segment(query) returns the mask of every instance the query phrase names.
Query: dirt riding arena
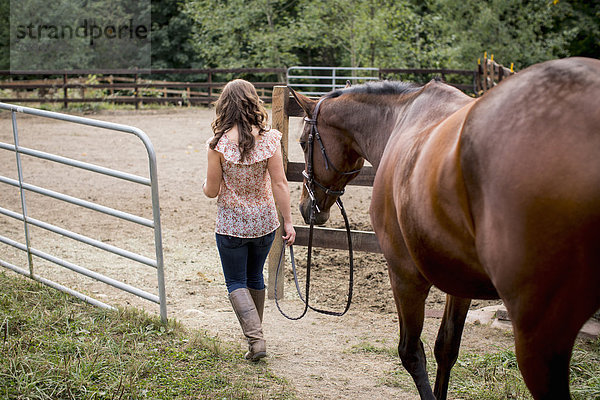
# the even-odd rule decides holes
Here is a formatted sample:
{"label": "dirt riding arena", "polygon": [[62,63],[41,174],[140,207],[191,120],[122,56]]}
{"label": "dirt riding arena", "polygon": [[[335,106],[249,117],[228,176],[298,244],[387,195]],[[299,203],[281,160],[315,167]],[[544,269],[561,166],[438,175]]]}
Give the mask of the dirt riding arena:
{"label": "dirt riding arena", "polygon": [[[148,134],[157,153],[168,309],[169,317],[228,341],[239,343],[242,355],[243,337],[228,301],[214,240],[215,200],[204,198],[201,189],[206,163],[205,142],[212,134],[209,126],[215,112],[209,108],[170,109],[136,111],[106,111],[89,117],[138,127]],[[383,256],[376,254],[356,253],[355,300],[348,314],[340,318],[319,315],[311,312],[301,321],[288,321],[279,314],[273,301],[266,302],[265,331],[269,353],[266,362],[273,372],[291,383],[301,399],[413,399],[416,395],[411,380],[397,358],[384,351],[369,351],[373,349],[394,349],[397,345],[398,324]],[[20,145],[148,177],[145,149],[137,138],[123,134],[19,114]],[[24,180],[30,183],[151,219],[150,189],[24,156]],[[27,193],[29,215],[116,246],[154,258],[151,230],[55,200]],[[84,246],[34,227],[31,232],[31,246],[157,294],[155,272],[152,268]],[[347,254],[332,250],[316,250],[312,292],[314,304],[340,309],[344,306],[347,287]],[[37,259],[33,260],[37,273],[110,304],[141,307],[158,314],[156,305]],[[493,328],[485,323],[471,322],[466,325],[461,352],[477,352],[512,347],[511,330]],[[370,230],[368,211],[370,188],[349,187],[344,198],[353,229]],[[435,290],[430,296],[423,338],[429,359],[433,360],[433,345],[444,304],[444,296]],[[23,242],[23,223],[0,215],[0,234]],[[20,200],[17,188],[1,185],[0,206],[20,213]],[[281,304],[285,311],[296,315],[301,309],[287,272],[284,299]],[[301,149],[296,143],[302,120],[294,118],[290,123],[290,159],[302,161]],[[17,180],[14,153],[0,150],[0,174]],[[22,253],[0,243],[1,258],[27,269],[26,257]],[[10,114],[3,111],[0,115],[0,142],[13,143]],[[295,223],[302,223],[296,205],[300,195],[300,183],[291,183]],[[342,218],[333,209],[331,227],[342,227]],[[305,251],[296,247],[298,265],[304,265]],[[473,308],[480,308],[491,303],[474,302]],[[430,374],[435,374],[430,361]]]}

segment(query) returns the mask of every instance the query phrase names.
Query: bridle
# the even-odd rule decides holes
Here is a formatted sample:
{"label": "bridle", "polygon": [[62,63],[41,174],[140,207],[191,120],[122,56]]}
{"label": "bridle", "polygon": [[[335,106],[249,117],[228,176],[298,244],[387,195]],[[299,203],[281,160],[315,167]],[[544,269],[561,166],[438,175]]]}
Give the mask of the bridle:
{"label": "bridle", "polygon": [[[302,173],[305,179],[305,187],[311,200],[309,217],[310,223],[308,243],[305,297],[303,297],[299,286],[294,258],[293,247],[290,245],[290,255],[295,285],[300,298],[304,304],[304,309],[299,317],[290,317],[283,312],[279,305],[277,293],[277,285],[275,285],[275,300],[278,309],[283,316],[292,320],[299,320],[304,316],[309,308],[319,313],[336,316],[343,316],[349,309],[352,301],[354,274],[353,252],[350,228],[347,215],[340,197],[344,194],[345,190],[334,190],[323,185],[315,179],[313,165],[314,147],[315,139],[319,144],[327,170],[330,167],[340,175],[351,175],[359,173],[361,169],[349,171],[341,171],[335,167],[328,156],[317,128],[317,118],[320,107],[325,98],[321,98],[315,107],[312,118],[305,117],[305,122],[311,126],[307,141],[307,155],[306,169]],[[347,236],[349,255],[349,286],[346,306],[342,312],[338,312],[316,308],[309,304],[310,280],[313,235],[315,219],[315,212],[320,212],[314,192],[315,186],[323,191],[326,195],[337,196],[336,201],[344,220]],[[286,245],[283,244],[276,272],[275,282],[278,282],[279,273],[285,254]]]}
{"label": "bridle", "polygon": [[314,162],[314,147],[315,139],[318,143],[325,163],[325,169],[328,170],[329,166],[340,175],[352,175],[360,172],[361,168],[349,171],[340,171],[331,161],[328,156],[317,128],[317,119],[320,107],[325,98],[321,98],[315,107],[312,118],[305,117],[304,120],[311,128],[307,139],[308,153],[306,170],[301,171],[306,181],[305,187],[317,212],[320,212],[314,193],[315,186],[322,190],[326,195],[337,196],[339,197],[345,193],[345,189],[338,190],[334,190],[323,185],[315,179],[313,166]]}

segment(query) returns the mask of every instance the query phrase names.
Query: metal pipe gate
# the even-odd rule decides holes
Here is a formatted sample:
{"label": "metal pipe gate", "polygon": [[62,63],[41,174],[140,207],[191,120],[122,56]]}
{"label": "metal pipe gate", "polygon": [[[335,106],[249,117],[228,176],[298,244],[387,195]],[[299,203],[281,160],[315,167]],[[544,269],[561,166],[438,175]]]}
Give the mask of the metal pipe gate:
{"label": "metal pipe gate", "polygon": [[[320,96],[337,89],[345,87],[347,81],[350,81],[353,85],[367,81],[380,79],[379,72],[379,68],[361,67],[322,67],[300,66],[288,67],[286,76],[287,86],[307,96]],[[318,75],[313,75],[313,71]]]}
{"label": "metal pipe gate", "polygon": [[[167,316],[162,240],[155,150],[147,135],[140,129],[129,126],[9,104],[0,103],[0,110],[11,111],[14,144],[0,142],[0,149],[14,151],[16,158],[18,181],[0,175],[0,183],[10,185],[19,188],[21,204],[21,213],[0,207],[0,214],[23,222],[25,242],[21,243],[0,235],[0,242],[27,253],[28,269],[22,268],[0,259],[0,265],[13,271],[31,278],[42,283],[77,297],[91,304],[105,308],[113,308],[107,304],[37,275],[34,271],[33,255],[73,271],[155,303],[159,304],[161,320],[166,323]],[[138,137],[143,143],[148,154],[149,168],[149,178],[139,176],[20,146],[17,122],[17,113],[21,113],[132,134]],[[88,201],[50,190],[24,182],[21,160],[21,154],[109,176],[137,184],[149,186],[151,191],[153,220],[148,219]],[[153,229],[156,259],[152,259],[30,217],[27,213],[26,192],[32,192],[92,210]],[[37,227],[137,262],[155,268],[157,272],[158,295],[153,294],[30,247],[29,226]]]}

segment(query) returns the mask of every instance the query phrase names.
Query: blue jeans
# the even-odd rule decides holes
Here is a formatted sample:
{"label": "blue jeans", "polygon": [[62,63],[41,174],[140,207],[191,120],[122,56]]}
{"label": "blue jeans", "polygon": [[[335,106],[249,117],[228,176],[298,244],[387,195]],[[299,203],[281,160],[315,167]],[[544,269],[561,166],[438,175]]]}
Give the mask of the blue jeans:
{"label": "blue jeans", "polygon": [[263,268],[275,236],[275,230],[273,232],[261,237],[255,238],[242,238],[225,235],[216,234],[216,242],[220,257],[224,274],[227,289],[229,293],[240,288],[249,288],[259,290],[265,289],[263,274]]}

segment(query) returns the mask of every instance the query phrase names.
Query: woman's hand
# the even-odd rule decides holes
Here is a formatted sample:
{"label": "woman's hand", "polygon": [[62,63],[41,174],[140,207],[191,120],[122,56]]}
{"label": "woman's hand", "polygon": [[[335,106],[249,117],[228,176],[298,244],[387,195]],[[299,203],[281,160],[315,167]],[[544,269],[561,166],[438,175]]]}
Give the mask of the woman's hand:
{"label": "woman's hand", "polygon": [[289,246],[290,246],[294,243],[296,235],[295,229],[294,228],[292,222],[284,222],[283,228],[284,228],[285,235],[283,236],[282,237],[284,241]]}

